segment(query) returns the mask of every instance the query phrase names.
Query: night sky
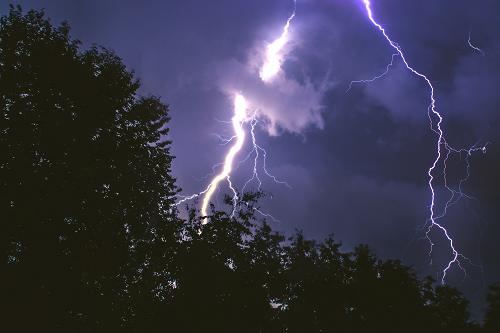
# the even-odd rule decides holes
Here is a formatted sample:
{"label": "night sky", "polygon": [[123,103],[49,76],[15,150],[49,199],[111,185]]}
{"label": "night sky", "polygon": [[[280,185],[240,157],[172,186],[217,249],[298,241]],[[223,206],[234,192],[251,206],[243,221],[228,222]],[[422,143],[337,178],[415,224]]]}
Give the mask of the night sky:
{"label": "night sky", "polygon": [[[232,134],[233,101],[237,92],[246,98],[249,111],[259,110],[255,132],[258,145],[267,151],[267,172],[290,186],[274,182],[263,170],[262,151],[257,164],[262,189],[274,195],[260,201],[261,211],[274,217],[267,219],[271,226],[289,236],[295,228],[320,241],[333,233],[346,251],[366,242],[382,259],[399,258],[422,275],[432,274],[438,281],[453,254],[441,230],[434,227],[429,234],[434,244],[432,255],[428,256],[430,244],[418,230],[430,217],[431,194],[427,171],[436,159],[438,135],[431,130],[428,112],[431,90],[425,80],[411,72],[397,55],[386,75],[370,83],[350,83],[357,80],[367,80],[384,73],[395,51],[369,18],[361,0],[297,0],[296,16],[291,20],[287,42],[281,53],[281,70],[271,83],[265,84],[258,75],[267,46],[281,36],[283,28],[294,9],[294,0],[243,0],[108,1],[96,0],[14,1],[25,10],[43,8],[55,27],[66,19],[72,28],[71,37],[82,41],[81,51],[95,43],[113,49],[142,84],[139,93],[160,95],[163,102],[170,104],[173,171],[184,196],[204,191],[209,184],[213,166],[222,162],[232,143],[222,145]],[[500,279],[500,195],[500,3],[495,1],[435,0],[372,0],[373,18],[384,27],[389,37],[399,44],[410,66],[428,77],[435,89],[436,110],[443,116],[442,127],[447,144],[463,153],[451,153],[446,164],[447,185],[455,195],[444,187],[442,158],[434,170],[435,216],[441,215],[448,200],[452,199],[444,217],[435,220],[446,228],[457,250],[471,261],[461,260],[468,276],[454,263],[444,281],[464,292],[481,320],[486,286]],[[233,186],[239,190],[252,175],[253,160],[252,156],[231,174]],[[247,141],[235,161],[243,161],[252,148],[246,123]],[[217,197],[220,203],[224,193],[232,193],[224,182]],[[8,2],[0,6],[0,15],[9,13]],[[479,149],[468,155],[466,149],[486,146],[485,154]],[[259,183],[252,181],[246,189],[257,189]],[[438,117],[432,116],[435,127]]]}

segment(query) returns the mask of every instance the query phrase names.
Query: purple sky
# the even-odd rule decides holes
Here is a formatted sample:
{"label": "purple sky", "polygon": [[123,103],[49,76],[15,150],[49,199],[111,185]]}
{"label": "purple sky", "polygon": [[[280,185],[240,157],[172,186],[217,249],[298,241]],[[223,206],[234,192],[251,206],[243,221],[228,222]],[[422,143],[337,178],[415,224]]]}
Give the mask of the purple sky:
{"label": "purple sky", "polygon": [[[232,118],[234,93],[243,94],[252,110],[259,108],[259,123],[256,128],[258,145],[267,151],[267,170],[279,180],[287,182],[291,188],[275,183],[259,168],[263,189],[274,195],[261,201],[262,211],[272,215],[281,222],[268,221],[274,228],[290,235],[296,227],[309,237],[321,240],[333,233],[347,251],[361,243],[368,243],[381,258],[400,258],[422,274],[432,274],[439,279],[452,254],[442,232],[435,228],[429,233],[435,243],[432,268],[428,260],[429,243],[423,240],[412,243],[416,228],[428,220],[431,200],[427,171],[437,157],[437,135],[431,131],[427,111],[430,100],[430,88],[424,80],[406,69],[400,57],[395,57],[387,75],[371,83],[355,83],[347,93],[351,81],[369,79],[384,72],[394,51],[382,34],[369,20],[361,0],[297,0],[296,16],[290,22],[289,37],[282,56],[282,67],[277,79],[270,84],[263,83],[258,73],[265,47],[280,36],[286,21],[293,11],[293,0],[255,0],[101,1],[93,0],[19,1],[24,10],[44,8],[54,26],[66,19],[72,28],[71,36],[83,42],[82,49],[87,49],[94,43],[115,50],[129,70],[133,69],[142,82],[140,93],[161,95],[163,102],[170,104],[172,152],[176,157],[172,170],[185,196],[201,192],[211,179],[195,180],[212,172],[212,166],[223,161],[230,145],[222,145],[215,133],[224,138],[232,137],[232,126],[226,122]],[[468,156],[470,177],[459,185],[467,175],[466,153],[450,155],[447,165],[448,186],[476,199],[460,198],[438,222],[447,228],[457,250],[469,258],[472,264],[464,262],[469,278],[455,265],[449,271],[446,282],[461,289],[472,302],[476,312],[484,308],[482,287],[500,279],[500,198],[497,191],[500,187],[500,29],[500,5],[491,1],[439,0],[373,0],[374,18],[401,47],[410,66],[430,79],[435,87],[436,110],[443,116],[442,128],[447,141],[454,149],[468,149],[477,143],[480,148],[488,142],[486,154],[477,151]],[[440,214],[450,196],[443,183],[441,159],[435,172],[436,214]],[[240,190],[251,175],[252,163],[245,163],[232,174],[233,185]],[[252,147],[247,143],[235,161],[242,161]],[[0,6],[0,14],[9,13],[6,2]],[[483,51],[485,56],[468,45],[469,31],[471,44]],[[230,193],[230,189],[222,183],[220,193]]]}

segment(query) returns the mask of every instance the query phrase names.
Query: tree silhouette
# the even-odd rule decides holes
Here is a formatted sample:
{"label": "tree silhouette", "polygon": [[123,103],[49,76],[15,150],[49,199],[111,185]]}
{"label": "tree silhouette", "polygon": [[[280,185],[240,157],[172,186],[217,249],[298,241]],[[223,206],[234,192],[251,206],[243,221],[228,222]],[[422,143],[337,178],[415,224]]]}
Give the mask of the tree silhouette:
{"label": "tree silhouette", "polygon": [[[245,194],[236,208],[235,214],[212,210],[208,224],[202,224],[206,217],[200,217],[195,210],[191,210],[189,219],[184,226],[182,240],[177,252],[171,257],[175,268],[172,273],[175,284],[170,298],[161,301],[160,308],[149,314],[154,318],[148,322],[139,320],[141,330],[146,328],[157,332],[166,326],[176,332],[214,331],[221,332],[253,332],[264,331],[272,316],[272,310],[266,276],[261,268],[262,260],[254,260],[256,251],[250,228],[255,217],[255,201],[260,194]],[[266,231],[256,233],[263,234],[269,231],[266,227]]]}
{"label": "tree silhouette", "polygon": [[489,291],[486,299],[489,303],[488,308],[487,306],[484,325],[484,330],[487,332],[498,332],[500,329],[500,282],[497,282],[489,286]]}
{"label": "tree silhouette", "polygon": [[15,328],[32,325],[38,329],[84,325],[104,327],[120,326],[127,310],[127,288],[134,283],[137,270],[149,259],[151,244],[163,242],[158,239],[173,232],[164,230],[169,225],[175,229],[175,212],[172,207],[176,189],[170,170],[169,141],[158,141],[169,132],[164,126],[169,120],[167,105],[154,96],[136,98],[135,93],[139,86],[113,51],[95,47],[78,54],[78,42],[69,39],[69,27],[65,22],[58,28],[53,28],[42,12],[31,11],[23,15],[20,7],[11,7],[10,14],[1,18],[0,86],[3,115],[0,119],[0,137],[2,193],[0,202],[2,261],[2,287],[6,292],[3,301],[8,311],[3,313]]}
{"label": "tree silhouette", "polygon": [[286,253],[285,270],[287,285],[281,308],[273,324],[274,331],[307,332],[318,332],[342,330],[352,332],[390,332],[453,331],[472,331],[476,326],[470,319],[470,314],[467,310],[468,302],[457,289],[446,286],[433,286],[436,282],[429,277],[421,281],[410,267],[403,265],[397,260],[382,261],[372,253],[367,245],[360,245],[351,253],[340,253],[341,243],[335,243],[332,236],[321,243],[306,240],[301,231],[296,231],[295,235],[289,239],[290,245],[284,247]]}

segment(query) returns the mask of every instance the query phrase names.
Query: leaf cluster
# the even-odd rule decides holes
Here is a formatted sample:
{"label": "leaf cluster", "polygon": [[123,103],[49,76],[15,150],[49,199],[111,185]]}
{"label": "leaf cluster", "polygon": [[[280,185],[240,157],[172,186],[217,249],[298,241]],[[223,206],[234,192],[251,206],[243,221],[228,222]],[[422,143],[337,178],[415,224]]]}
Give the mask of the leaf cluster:
{"label": "leaf cluster", "polygon": [[[169,152],[166,123],[170,120],[167,107],[157,96],[137,97],[136,92],[140,84],[112,51],[95,45],[89,50],[78,53],[78,41],[70,41],[68,24],[54,29],[42,12],[30,11],[24,16],[20,7],[11,7],[10,14],[1,18],[0,37],[0,104],[3,112],[0,118],[0,175],[1,179],[0,216],[1,273],[4,304],[9,305],[3,313],[11,322],[34,326],[65,327],[84,320],[87,325],[121,325],[121,313],[127,311],[128,288],[138,277],[140,269],[149,259],[152,247],[161,247],[167,238],[175,238],[177,218],[174,203],[177,190],[170,168],[172,157]],[[34,320],[24,320],[28,313]],[[117,318],[114,322],[105,318]]]}

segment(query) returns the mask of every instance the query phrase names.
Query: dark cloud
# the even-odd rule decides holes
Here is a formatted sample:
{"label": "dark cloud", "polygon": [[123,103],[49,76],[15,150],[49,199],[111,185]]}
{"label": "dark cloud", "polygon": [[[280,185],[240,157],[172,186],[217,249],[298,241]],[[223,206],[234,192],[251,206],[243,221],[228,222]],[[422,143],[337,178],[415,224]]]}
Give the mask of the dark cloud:
{"label": "dark cloud", "polygon": [[[53,25],[68,19],[74,37],[82,40],[84,49],[95,43],[115,50],[130,70],[134,69],[143,84],[141,92],[159,94],[170,104],[174,160],[173,171],[184,194],[198,193],[208,185],[209,179],[195,180],[212,172],[212,166],[222,161],[228,149],[214,133],[226,138],[233,136],[231,126],[222,122],[232,119],[234,93],[243,93],[253,111],[259,107],[260,119],[255,131],[260,145],[267,150],[267,170],[278,179],[287,182],[291,189],[262,175],[262,187],[275,196],[261,200],[262,212],[269,213],[281,222],[271,222],[275,229],[290,234],[294,228],[302,229],[310,237],[323,239],[333,232],[348,250],[360,243],[368,243],[381,257],[401,258],[421,273],[439,276],[452,255],[448,244],[438,228],[430,233],[436,245],[432,255],[433,265],[428,261],[429,244],[418,229],[429,217],[430,194],[427,171],[436,158],[438,136],[431,131],[427,111],[430,101],[430,88],[424,80],[407,70],[400,57],[395,57],[387,75],[371,83],[354,83],[348,92],[351,81],[370,79],[383,73],[395,52],[378,29],[369,21],[361,1],[297,1],[297,12],[290,25],[289,40],[282,52],[282,70],[269,85],[260,80],[259,71],[267,45],[277,39],[293,9],[293,0],[239,1],[63,1],[19,1],[25,10],[44,8]],[[455,150],[486,146],[486,154],[480,151],[453,153],[447,163],[448,187],[456,192],[454,197],[444,186],[442,174],[434,172],[437,193],[435,211],[439,216],[450,198],[455,202],[438,222],[447,227],[457,247],[475,265],[467,265],[468,278],[455,266],[448,272],[447,283],[459,286],[473,302],[476,310],[484,306],[482,287],[500,279],[498,234],[500,167],[500,41],[500,5],[489,1],[422,1],[372,0],[375,18],[401,47],[409,64],[416,70],[428,76],[435,88],[436,108],[443,116],[442,126],[447,141]],[[233,174],[234,185],[241,189],[250,175],[252,166],[242,164]],[[219,199],[231,190],[225,185],[221,185]],[[243,159],[252,147],[247,144],[238,159]],[[485,55],[468,45],[470,31],[470,44],[481,49]],[[2,4],[0,11],[5,15],[9,8]],[[470,197],[456,195],[461,190]],[[257,187],[255,180],[247,188]],[[442,170],[443,160],[436,165]]]}

